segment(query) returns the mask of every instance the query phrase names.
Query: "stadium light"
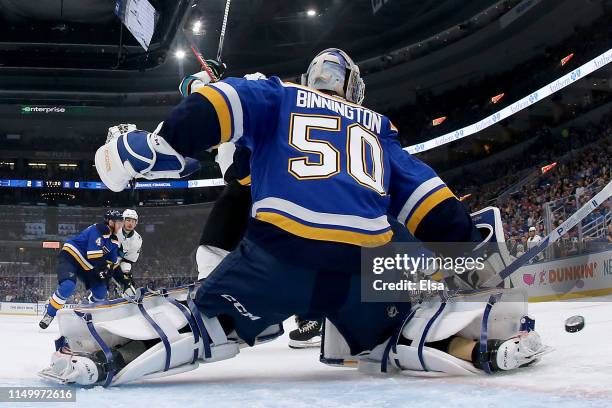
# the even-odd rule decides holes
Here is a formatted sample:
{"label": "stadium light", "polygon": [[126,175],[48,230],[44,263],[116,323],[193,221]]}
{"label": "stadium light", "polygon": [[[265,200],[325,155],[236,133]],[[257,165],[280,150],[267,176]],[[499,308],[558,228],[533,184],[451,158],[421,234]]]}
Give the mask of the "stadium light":
{"label": "stadium light", "polygon": [[180,60],[184,58],[186,55],[185,51],[180,49],[175,52],[175,57]]}
{"label": "stadium light", "polygon": [[307,12],[307,16],[309,17],[313,17],[317,15],[316,10],[312,9],[309,9]]}
{"label": "stadium light", "polygon": [[202,26],[202,24],[201,20],[196,20],[193,25],[192,30],[193,34],[198,35],[196,34],[200,34]]}

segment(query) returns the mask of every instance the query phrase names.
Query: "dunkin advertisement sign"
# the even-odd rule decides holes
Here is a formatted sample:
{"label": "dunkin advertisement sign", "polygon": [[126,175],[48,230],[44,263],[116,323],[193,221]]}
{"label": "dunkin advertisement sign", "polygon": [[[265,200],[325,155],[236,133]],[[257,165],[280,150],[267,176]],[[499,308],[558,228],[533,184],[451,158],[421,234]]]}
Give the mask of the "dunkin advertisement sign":
{"label": "dunkin advertisement sign", "polygon": [[531,301],[540,301],[612,294],[612,250],[548,262],[538,263],[526,266],[516,271],[511,278],[514,286],[527,289]]}

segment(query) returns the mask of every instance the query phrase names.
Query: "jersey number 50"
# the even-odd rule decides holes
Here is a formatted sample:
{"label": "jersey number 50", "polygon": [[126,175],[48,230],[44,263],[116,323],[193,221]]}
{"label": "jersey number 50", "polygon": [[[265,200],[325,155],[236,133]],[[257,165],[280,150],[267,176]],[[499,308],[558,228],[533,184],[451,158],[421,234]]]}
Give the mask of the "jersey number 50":
{"label": "jersey number 50", "polygon": [[[319,155],[319,162],[313,162],[306,156],[289,159],[288,170],[293,176],[300,180],[330,178],[340,172],[340,152],[328,141],[310,138],[310,131],[314,129],[332,132],[341,132],[341,117],[333,116],[300,114],[292,113],[289,135],[289,144],[299,151]],[[377,136],[362,127],[356,123],[348,126],[346,130],[347,173],[362,186],[372,189],[382,195],[386,194],[384,187],[383,152]],[[367,169],[366,153],[369,151],[371,162],[371,171]]]}

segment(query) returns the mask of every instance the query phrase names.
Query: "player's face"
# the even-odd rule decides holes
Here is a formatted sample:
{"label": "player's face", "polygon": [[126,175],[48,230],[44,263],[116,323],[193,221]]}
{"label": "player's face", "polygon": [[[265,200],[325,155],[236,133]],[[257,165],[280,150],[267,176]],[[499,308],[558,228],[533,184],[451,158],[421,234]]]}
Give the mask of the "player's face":
{"label": "player's face", "polygon": [[137,224],[137,220],[130,218],[126,218],[124,222],[123,228],[127,231],[130,232],[134,230]]}
{"label": "player's face", "polygon": [[116,234],[123,226],[123,221],[116,221],[112,220],[110,221],[109,222],[109,226]]}

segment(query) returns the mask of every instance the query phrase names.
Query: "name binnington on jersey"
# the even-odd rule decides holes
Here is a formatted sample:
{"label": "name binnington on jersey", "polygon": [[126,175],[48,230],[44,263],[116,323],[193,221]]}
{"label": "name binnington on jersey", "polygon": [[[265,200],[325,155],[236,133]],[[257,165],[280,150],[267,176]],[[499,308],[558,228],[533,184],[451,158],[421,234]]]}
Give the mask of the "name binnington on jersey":
{"label": "name binnington on jersey", "polygon": [[326,109],[335,112],[349,120],[354,121],[360,124],[370,131],[380,135],[381,132],[383,116],[366,108],[351,104],[345,103],[333,97],[324,95],[319,92],[315,92],[298,89],[296,96],[296,107],[300,108],[317,109]]}

